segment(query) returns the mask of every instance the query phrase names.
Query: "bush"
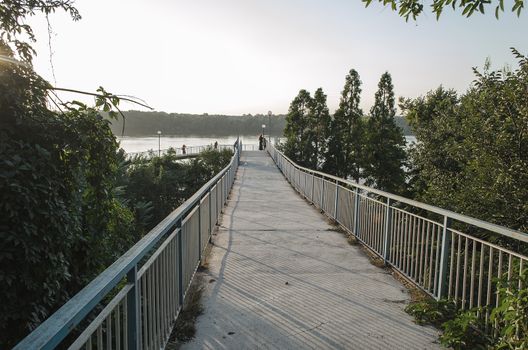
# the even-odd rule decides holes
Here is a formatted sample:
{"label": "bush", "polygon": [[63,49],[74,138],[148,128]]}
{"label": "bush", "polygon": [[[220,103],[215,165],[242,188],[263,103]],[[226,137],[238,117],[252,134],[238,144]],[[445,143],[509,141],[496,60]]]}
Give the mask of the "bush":
{"label": "bush", "polygon": [[439,327],[445,322],[455,316],[456,312],[456,306],[452,301],[444,300],[437,301],[433,299],[428,299],[409,304],[405,309],[405,311],[414,317],[417,323],[422,325],[427,324],[433,325]]}

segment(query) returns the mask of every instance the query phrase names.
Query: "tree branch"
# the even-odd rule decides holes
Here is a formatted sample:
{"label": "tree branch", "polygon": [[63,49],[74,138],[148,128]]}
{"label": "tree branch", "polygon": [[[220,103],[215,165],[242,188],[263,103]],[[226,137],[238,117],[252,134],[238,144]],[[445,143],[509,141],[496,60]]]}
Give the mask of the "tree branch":
{"label": "tree branch", "polygon": [[79,90],[63,88],[48,86],[47,88],[50,90],[68,92],[82,94],[96,97],[105,98],[110,98],[115,97],[120,99],[121,100],[133,103],[149,109],[149,110],[153,110],[155,109],[151,107],[146,104],[139,102],[135,100],[124,97],[120,97],[117,95],[112,94],[110,95],[106,95],[88,92],[83,91]]}

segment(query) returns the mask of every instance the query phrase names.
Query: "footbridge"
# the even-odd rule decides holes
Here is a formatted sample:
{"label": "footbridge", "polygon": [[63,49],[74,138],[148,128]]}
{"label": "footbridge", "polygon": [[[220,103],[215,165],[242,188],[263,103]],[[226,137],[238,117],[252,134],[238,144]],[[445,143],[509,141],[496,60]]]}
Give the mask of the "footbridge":
{"label": "footbridge", "polygon": [[[241,143],[237,143],[230,164],[159,224],[124,255],[21,342],[15,349],[160,349],[172,347],[172,331],[193,284],[202,289],[203,313],[197,320],[194,340],[179,346],[183,349],[439,349],[437,329],[417,325],[403,310],[411,298],[404,285],[411,285],[435,299],[449,298],[461,309],[497,304],[495,278],[506,274],[510,279],[526,266],[528,258],[511,249],[476,237],[475,232],[489,232],[507,237],[513,242],[528,242],[526,234],[298,166],[271,145],[266,151],[246,151]],[[489,313],[480,315],[489,323]]]}

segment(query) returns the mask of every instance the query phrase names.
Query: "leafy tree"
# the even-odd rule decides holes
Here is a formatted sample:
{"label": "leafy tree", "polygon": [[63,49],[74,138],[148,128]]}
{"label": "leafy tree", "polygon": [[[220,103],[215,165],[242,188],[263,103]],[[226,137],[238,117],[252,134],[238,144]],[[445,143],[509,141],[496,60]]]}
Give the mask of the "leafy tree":
{"label": "leafy tree", "polygon": [[[458,176],[463,165],[456,155],[456,150],[463,137],[460,133],[460,119],[455,110],[459,102],[456,91],[439,88],[428,93],[425,97],[421,97],[414,100],[410,99],[400,99],[400,105],[416,136],[419,144],[409,150],[409,189],[413,197],[429,203],[433,198],[425,194],[436,190],[430,186],[429,176],[439,182],[449,183],[453,178]],[[448,207],[449,203],[443,203]]]}
{"label": "leafy tree", "polygon": [[329,136],[329,145],[326,157],[325,170],[340,177],[351,177],[358,182],[361,176],[363,138],[363,124],[362,119],[363,113],[359,106],[361,90],[361,82],[358,74],[356,70],[352,69],[346,77],[344,88],[342,93],[338,110],[335,113],[331,125]]}
{"label": "leafy tree", "polygon": [[418,185],[414,187],[418,199],[481,219],[522,231],[527,231],[528,227],[525,219],[528,215],[528,139],[526,131],[528,123],[528,103],[526,99],[528,84],[528,59],[513,49],[520,66],[514,71],[491,71],[486,67],[484,73],[475,72],[477,78],[472,88],[458,98],[453,91],[446,91],[441,88],[419,99],[402,101],[402,109],[415,131],[419,142],[411,155],[411,163],[415,166]]}
{"label": "leafy tree", "polygon": [[310,120],[311,107],[313,103],[309,92],[303,89],[299,91],[298,95],[294,99],[290,105],[288,114],[286,118],[286,125],[284,133],[286,140],[283,147],[285,153],[289,158],[303,166],[309,164],[308,157],[310,149],[307,132],[310,125]]}
{"label": "leafy tree", "polygon": [[115,201],[111,192],[115,172],[117,143],[106,122],[96,110],[83,107],[63,106],[70,109],[61,114],[47,109],[45,83],[25,65],[1,64],[0,69],[1,80],[0,161],[0,191],[2,198],[0,205],[0,282],[9,287],[0,289],[0,298],[10,301],[0,305],[0,343],[7,348],[42,321],[105,266],[115,259],[120,250],[113,248],[126,246],[129,233],[132,228],[132,218],[128,210]]}
{"label": "leafy tree", "polygon": [[[48,14],[60,8],[68,11],[74,20],[80,18],[71,1],[22,1],[10,0],[0,3],[0,191],[2,198],[0,205],[0,298],[4,301],[0,305],[0,348],[10,348],[45,319],[131,246],[147,229],[155,209],[149,201],[132,201],[125,191],[131,189],[119,185],[118,180],[123,178],[123,153],[118,151],[118,143],[110,128],[110,121],[102,116],[102,111],[114,118],[120,99],[100,88],[95,96],[95,107],[90,107],[78,102],[59,103],[50,97],[51,85],[35,74],[31,66],[33,33],[25,22],[25,17],[40,13]],[[164,207],[178,203],[212,176],[211,172],[226,164],[226,155],[222,153],[216,162],[208,158],[191,162],[176,191],[182,195]],[[179,168],[172,164],[163,164],[154,169],[157,177],[165,180],[159,189],[153,186],[145,192],[156,190],[160,198],[167,201],[172,199],[168,184],[176,177],[177,172],[167,172],[165,168]],[[48,103],[55,103],[56,110],[48,109]]]}
{"label": "leafy tree", "polygon": [[306,164],[309,168],[317,170],[321,168],[321,166],[324,161],[324,156],[327,150],[327,137],[330,120],[330,116],[326,101],[328,100],[321,87],[318,88],[316,91],[312,100],[308,116],[307,139]]}
{"label": "leafy tree", "polygon": [[[59,10],[63,10],[69,13],[71,17],[74,21],[79,20],[81,17],[78,11],[73,5],[73,1],[69,0],[5,0],[0,3],[0,40],[4,46],[10,48],[11,53],[14,53],[11,59],[19,59],[28,64],[31,63],[35,50],[31,47],[31,42],[35,42],[35,37],[31,27],[25,23],[25,19],[36,14],[41,13],[47,15]],[[9,57],[2,57],[6,59]],[[6,54],[1,52],[0,54]]]}
{"label": "leafy tree", "polygon": [[[492,5],[492,0],[434,0],[430,6],[437,19],[440,17],[445,7],[451,6],[453,10],[462,9],[462,15],[468,17],[472,16],[475,13],[485,14],[485,9]],[[393,11],[397,11],[400,16],[405,18],[407,22],[411,16],[414,20],[424,12],[424,6],[422,2],[418,0],[377,0],[385,6],[389,5]],[[524,0],[514,0],[510,10],[519,16],[524,7]],[[498,20],[500,12],[504,12],[504,0],[497,0],[494,3],[495,16]],[[368,7],[372,2],[372,0],[361,0]]]}
{"label": "leafy tree", "polygon": [[0,190],[2,197],[0,204],[0,285],[0,298],[6,302],[0,303],[0,348],[9,348],[40,323],[112,261],[133,242],[134,216],[113,194],[117,164],[116,152],[119,145],[109,127],[109,121],[100,117],[99,108],[112,112],[111,105],[117,105],[119,101],[101,89],[96,100],[96,108],[90,108],[78,102],[57,104],[57,111],[48,109],[50,84],[35,74],[31,66],[33,33],[25,21],[26,17],[39,13],[48,14],[60,8],[69,12],[74,20],[81,18],[69,1],[5,1],[0,4]]}
{"label": "leafy tree", "polygon": [[404,147],[405,141],[401,129],[397,127],[394,121],[395,111],[395,101],[391,76],[386,72],[382,76],[378,85],[378,90],[375,95],[375,102],[370,112],[371,114],[366,125],[365,146],[365,163],[364,175],[367,185],[372,185],[380,189],[390,192],[399,193],[403,192],[405,185],[405,174],[403,168],[406,155]]}

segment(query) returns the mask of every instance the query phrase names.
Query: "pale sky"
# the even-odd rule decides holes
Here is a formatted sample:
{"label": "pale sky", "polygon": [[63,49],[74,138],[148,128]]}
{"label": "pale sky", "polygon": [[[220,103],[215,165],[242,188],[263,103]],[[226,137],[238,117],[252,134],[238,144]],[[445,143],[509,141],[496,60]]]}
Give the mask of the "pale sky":
{"label": "pale sky", "polygon": [[[438,22],[429,11],[415,22],[405,20],[376,2],[366,9],[361,0],[78,0],[76,4],[83,18],[78,22],[72,22],[63,12],[49,16],[53,32],[51,41],[57,86],[92,91],[101,85],[112,93],[139,96],[160,112],[233,114],[256,113],[286,113],[292,99],[303,88],[313,92],[321,86],[327,95],[330,110],[337,108],[345,76],[352,67],[358,71],[363,83],[362,106],[366,113],[371,107],[379,78],[385,70],[392,74],[396,96],[417,97],[441,85],[464,92],[474,79],[471,67],[483,65],[486,58],[490,58],[494,68],[516,63],[508,49],[513,46],[528,55],[528,13],[522,13],[519,18],[507,11],[496,21],[492,8],[485,16],[477,15],[467,19],[447,8]],[[34,62],[36,71],[53,83],[46,20],[41,18],[31,20],[39,40],[36,46],[38,55]],[[141,109],[131,105],[124,105],[123,109]],[[506,7],[511,8],[511,1],[506,1]]]}

